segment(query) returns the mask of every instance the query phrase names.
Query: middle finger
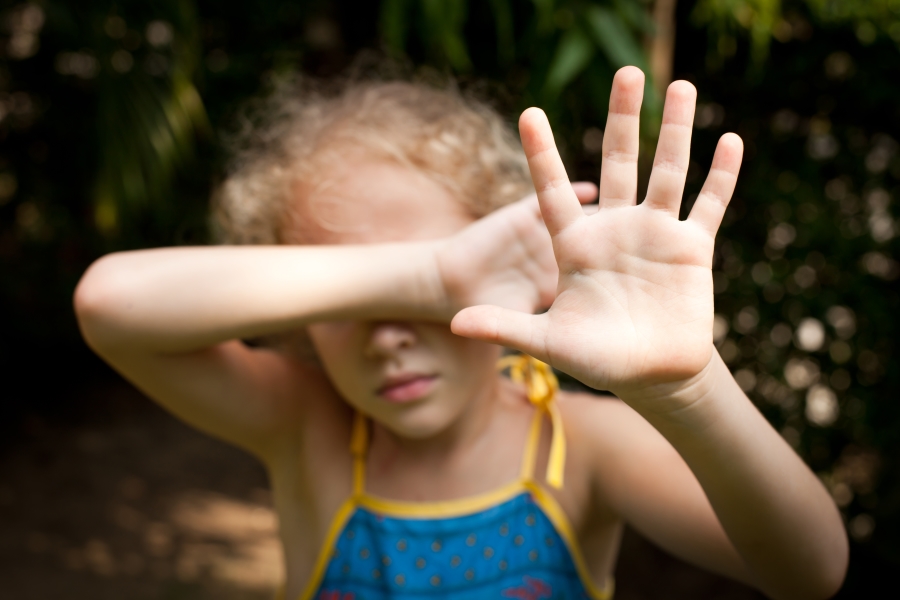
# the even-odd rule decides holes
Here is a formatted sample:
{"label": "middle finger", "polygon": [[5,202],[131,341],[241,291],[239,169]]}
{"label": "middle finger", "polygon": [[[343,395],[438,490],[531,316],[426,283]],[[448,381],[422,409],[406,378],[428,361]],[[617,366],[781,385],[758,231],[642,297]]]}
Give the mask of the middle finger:
{"label": "middle finger", "polygon": [[603,143],[602,161],[599,191],[599,203],[602,208],[634,205],[636,201],[638,166],[639,136],[639,117],[644,85],[644,76],[640,69],[633,67],[624,67],[615,74],[611,93],[608,118]]}
{"label": "middle finger", "polygon": [[677,217],[681,201],[690,158],[690,149],[695,105],[697,93],[693,85],[686,81],[677,81],[670,84],[667,93],[659,139],[644,204],[652,208],[660,209]]}

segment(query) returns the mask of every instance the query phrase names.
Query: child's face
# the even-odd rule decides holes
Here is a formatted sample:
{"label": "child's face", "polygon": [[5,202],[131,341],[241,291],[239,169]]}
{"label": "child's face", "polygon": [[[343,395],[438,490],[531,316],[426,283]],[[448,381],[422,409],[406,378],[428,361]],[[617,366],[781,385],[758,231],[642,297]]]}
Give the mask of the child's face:
{"label": "child's face", "polygon": [[[344,321],[312,324],[308,329],[321,362],[337,390],[346,400],[402,437],[421,439],[437,434],[455,422],[470,404],[493,392],[491,382],[496,380],[494,365],[501,352],[498,347],[458,337],[451,333],[448,325],[413,321],[367,322]],[[356,244],[435,239],[451,235],[474,221],[465,206],[444,188],[418,171],[390,162],[361,157],[331,169],[326,184],[311,190],[300,190],[305,200],[298,209],[299,236],[307,243],[332,244]]]}

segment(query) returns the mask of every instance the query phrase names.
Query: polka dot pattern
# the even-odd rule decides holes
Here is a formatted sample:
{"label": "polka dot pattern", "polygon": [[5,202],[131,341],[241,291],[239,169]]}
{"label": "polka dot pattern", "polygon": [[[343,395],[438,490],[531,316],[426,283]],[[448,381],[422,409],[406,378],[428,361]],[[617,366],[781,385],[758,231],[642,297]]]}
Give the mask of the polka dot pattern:
{"label": "polka dot pattern", "polygon": [[481,599],[519,597],[552,598],[586,600],[590,598],[580,579],[568,548],[550,521],[528,492],[524,493],[494,507],[474,514],[438,519],[396,517],[374,513],[364,508],[357,508],[344,527],[314,598],[319,599],[350,596],[356,600],[415,600],[468,597]]}

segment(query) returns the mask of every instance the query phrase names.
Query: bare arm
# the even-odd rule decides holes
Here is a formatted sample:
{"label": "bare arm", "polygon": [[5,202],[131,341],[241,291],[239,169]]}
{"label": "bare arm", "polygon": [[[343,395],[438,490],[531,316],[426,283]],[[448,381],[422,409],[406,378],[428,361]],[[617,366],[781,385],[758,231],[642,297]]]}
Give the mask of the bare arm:
{"label": "bare arm", "polygon": [[[463,306],[486,301],[530,311],[551,301],[557,273],[548,235],[542,224],[536,199],[532,197],[502,209],[444,240],[356,246],[310,246],[178,248],[119,253],[102,258],[86,272],[75,293],[75,309],[87,343],[122,374],[171,411],[198,427],[262,454],[278,432],[297,427],[311,398],[322,396],[328,384],[316,369],[297,364],[275,353],[247,348],[237,340],[291,330],[315,321],[396,318],[447,321]],[[581,197],[587,201],[596,195],[595,185],[580,185]]]}
{"label": "bare arm", "polygon": [[[592,387],[611,390],[648,421],[669,441],[693,471],[730,541],[743,562],[750,581],[775,598],[825,598],[837,592],[846,571],[848,547],[841,519],[826,490],[740,391],[712,345],[713,302],[711,268],[715,235],[734,188],[743,150],[739,137],[728,133],[720,140],[708,178],[687,220],[679,221],[678,214],[688,162],[696,90],[687,82],[674,82],[669,88],[655,161],[645,201],[636,205],[637,178],[638,118],[643,87],[643,75],[634,67],[622,69],[615,77],[604,146],[599,213],[585,217],[574,201],[546,119],[538,110],[527,110],[520,121],[523,143],[561,272],[557,295],[548,312],[534,317],[494,306],[464,309],[452,322],[455,333],[516,347],[554,365]],[[645,513],[635,525],[666,535]],[[688,552],[695,543],[686,537],[674,537],[676,545]]]}
{"label": "bare arm", "polygon": [[90,267],[77,288],[75,298],[76,309],[85,339],[102,354],[107,350],[136,349],[146,353],[174,354],[196,351],[227,340],[250,338],[296,328],[314,321],[365,318],[390,318],[404,313],[423,318],[437,318],[447,307],[435,268],[432,244],[417,243],[362,246],[302,246],[168,248],[106,255]]}
{"label": "bare arm", "polygon": [[690,467],[667,439],[640,415],[625,403],[614,399],[599,400],[592,398],[580,408],[580,416],[567,419],[566,432],[589,447],[592,456],[599,509],[605,512],[611,508],[615,514],[657,545],[685,561],[747,583],[754,582],[745,562],[730,541],[704,491]]}
{"label": "bare arm", "polygon": [[272,351],[249,348],[237,340],[293,329],[318,319],[388,316],[403,312],[424,315],[439,305],[437,282],[428,280],[426,255],[418,245],[387,245],[363,248],[345,247],[233,247],[162,249],[115,254],[102,258],[89,269],[76,289],[75,306],[84,337],[94,350],[135,385],[188,423],[264,456],[279,434],[292,432],[302,423],[311,401],[324,395],[326,383],[315,368],[292,361]]}
{"label": "bare arm", "polygon": [[[673,446],[691,469],[728,536],[744,560],[749,578],[741,577],[775,598],[827,598],[835,593],[843,581],[848,559],[847,540],[838,510],[822,484],[743,393],[715,351],[707,369],[686,385],[658,387],[659,396],[647,395],[635,400],[643,415]],[[651,408],[658,398],[669,405],[664,409]]]}

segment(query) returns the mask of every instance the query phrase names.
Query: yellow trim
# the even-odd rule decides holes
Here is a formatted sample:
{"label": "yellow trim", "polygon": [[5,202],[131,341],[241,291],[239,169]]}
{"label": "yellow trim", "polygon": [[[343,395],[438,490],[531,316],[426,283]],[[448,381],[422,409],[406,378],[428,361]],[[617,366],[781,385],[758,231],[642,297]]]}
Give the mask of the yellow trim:
{"label": "yellow trim", "polygon": [[418,518],[435,518],[442,517],[449,518],[478,512],[484,510],[508,500],[527,490],[525,483],[517,480],[483,494],[452,500],[422,503],[390,500],[370,495],[364,495],[358,499],[358,505],[384,515]]}
{"label": "yellow trim", "polygon": [[[501,358],[497,366],[500,370],[509,368],[512,381],[525,383],[529,401],[537,408],[540,414],[547,414],[552,423],[550,453],[545,477],[548,485],[558,490],[563,487],[566,445],[562,418],[555,401],[559,386],[558,381],[550,366],[532,357],[523,354]],[[533,469],[533,458],[528,465],[529,469],[528,480]]]}
{"label": "yellow trim", "polygon": [[346,499],[333,518],[316,561],[312,574],[298,600],[311,600],[323,577],[332,555],[337,540],[343,529],[357,507],[356,497]]}
{"label": "yellow trim", "polygon": [[594,582],[587,567],[586,562],[583,556],[574,531],[564,511],[552,495],[534,482],[528,482],[524,485],[533,495],[535,500],[551,522],[568,547],[583,585],[594,600],[611,600],[614,592],[614,582],[611,577],[605,589],[601,590]]}

